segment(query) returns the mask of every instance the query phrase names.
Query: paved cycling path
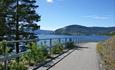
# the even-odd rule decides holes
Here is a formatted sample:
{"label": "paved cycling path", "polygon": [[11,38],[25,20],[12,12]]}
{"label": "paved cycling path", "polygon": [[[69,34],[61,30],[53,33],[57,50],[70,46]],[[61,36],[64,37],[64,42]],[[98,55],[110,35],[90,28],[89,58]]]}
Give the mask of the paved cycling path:
{"label": "paved cycling path", "polygon": [[80,47],[78,50],[76,50],[61,61],[50,69],[51,70],[99,70],[99,66],[97,58],[96,49],[96,44],[98,44],[94,42],[90,42],[88,43],[80,44],[81,49]]}

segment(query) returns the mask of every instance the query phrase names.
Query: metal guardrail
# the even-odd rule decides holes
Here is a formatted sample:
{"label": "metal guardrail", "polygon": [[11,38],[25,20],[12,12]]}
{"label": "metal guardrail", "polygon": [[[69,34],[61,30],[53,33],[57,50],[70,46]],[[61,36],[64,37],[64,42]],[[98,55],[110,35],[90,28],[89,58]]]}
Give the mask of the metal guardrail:
{"label": "metal guardrail", "polygon": [[[64,38],[51,38],[47,39],[41,39],[37,40],[37,39],[23,40],[19,40],[7,41],[3,41],[1,42],[6,44],[8,43],[12,43],[23,42],[40,42],[38,41],[46,42],[44,41],[49,40],[50,44],[49,42],[50,46],[52,46],[52,40],[57,39],[66,39]],[[8,60],[14,58],[19,57],[23,54],[27,52],[28,50],[23,52],[17,53],[13,53],[9,54],[11,53],[7,54],[9,53],[4,53],[4,55],[0,55],[0,62],[4,62],[2,61]],[[3,46],[6,47],[8,46]],[[43,46],[43,43],[42,44]],[[46,44],[45,43],[45,45],[46,45]]]}
{"label": "metal guardrail", "polygon": [[[9,69],[7,67],[8,61],[13,59],[14,58],[20,57],[21,56],[27,52],[31,50],[27,50],[23,52],[18,53],[14,52],[16,53],[7,53],[5,52],[6,50],[7,45],[6,44],[11,43],[15,43],[19,42],[20,44],[20,42],[24,43],[27,42],[25,43],[34,42],[38,42],[39,45],[40,43],[39,44],[40,41],[43,42],[42,45],[44,44],[44,45],[48,46],[47,48],[51,49],[53,45],[53,40],[55,40],[57,42],[62,43],[61,39],[62,40],[63,39],[64,40],[63,44],[64,44],[69,41],[71,41],[75,42],[75,38],[71,37],[67,37],[69,38],[55,38],[41,39],[38,40],[36,39],[23,40],[19,40],[7,41],[3,41],[1,42],[5,44],[3,46],[4,48],[4,54],[2,55],[0,55],[0,62],[4,62],[4,70],[5,70]],[[46,44],[46,40],[50,41],[49,42],[48,44]],[[47,45],[49,44],[49,46]],[[77,42],[77,39],[76,40]],[[13,45],[13,47],[14,47],[14,46]],[[16,49],[15,48],[15,50],[16,50]]]}
{"label": "metal guardrail", "polygon": [[[40,39],[36,39],[22,40],[17,40],[7,41],[3,41],[1,42],[8,44],[6,43],[11,43],[24,42],[22,43],[27,42],[37,42],[38,44],[45,45],[49,48],[51,48],[55,42],[58,42],[64,44],[67,42],[71,41],[79,43],[82,42],[86,42],[95,41],[99,41],[97,40],[89,39],[81,41],[83,40],[81,39],[76,38],[78,37],[66,37],[64,38],[54,38]],[[23,54],[27,52],[25,51],[26,52],[15,53],[11,54],[7,54],[5,53],[4,55],[0,55],[0,62],[4,62],[2,61],[9,59],[7,60],[18,57]],[[7,58],[7,59],[4,58],[8,57]],[[62,41],[63,41],[63,42],[62,43]],[[5,45],[5,47],[6,47],[6,46]]]}
{"label": "metal guardrail", "polygon": [[[33,42],[37,42],[39,44],[48,46],[46,47],[50,49],[51,49],[53,45],[53,43],[57,42],[60,43],[65,44],[65,43],[70,41],[79,43],[82,42],[95,41],[99,41],[97,40],[90,39],[82,41],[82,39],[78,39],[77,37],[66,37],[64,38],[54,38],[42,39],[38,39],[40,40],[36,39],[22,40],[18,40],[14,41],[16,40],[10,41],[2,41],[2,42],[7,44],[10,43],[15,43],[19,42],[20,44],[20,42],[24,43],[27,42],[25,43]],[[28,50],[23,52],[18,53],[8,54],[9,53],[4,53],[4,55],[0,55],[0,62],[4,62],[4,66],[5,68],[3,69],[7,70],[7,61],[12,59],[15,58],[22,56],[24,54],[30,50]],[[4,50],[5,52],[5,47],[8,47],[4,45]]]}
{"label": "metal guardrail", "polygon": [[16,54],[17,53],[12,54],[8,54],[4,56],[5,55],[1,55],[0,58],[0,62],[4,62],[5,61],[13,59],[11,58],[16,58],[21,56],[26,53],[30,51],[31,50],[26,50],[28,51],[18,53]]}

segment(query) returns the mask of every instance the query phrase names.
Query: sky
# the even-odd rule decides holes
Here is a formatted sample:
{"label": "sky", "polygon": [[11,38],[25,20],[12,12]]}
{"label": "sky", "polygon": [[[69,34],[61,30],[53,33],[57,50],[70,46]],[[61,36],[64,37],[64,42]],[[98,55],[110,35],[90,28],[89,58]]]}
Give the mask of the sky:
{"label": "sky", "polygon": [[81,25],[89,27],[94,27],[92,26],[101,27],[111,27],[115,26],[115,0],[37,0],[37,5],[39,5],[38,9],[37,7],[37,12],[41,17],[41,21],[40,21],[37,23],[41,26],[40,29],[49,30],[56,30],[56,29],[64,27],[70,25]]}

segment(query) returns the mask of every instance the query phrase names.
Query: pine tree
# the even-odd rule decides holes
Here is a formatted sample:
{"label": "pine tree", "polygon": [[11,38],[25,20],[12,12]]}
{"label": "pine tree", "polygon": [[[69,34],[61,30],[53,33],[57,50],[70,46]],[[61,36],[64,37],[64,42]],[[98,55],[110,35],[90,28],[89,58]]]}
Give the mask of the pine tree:
{"label": "pine tree", "polygon": [[[36,4],[36,0],[0,0],[0,26],[5,26],[2,28],[7,28],[5,27],[9,28],[8,31],[9,33],[14,35],[16,36],[15,40],[19,40],[20,35],[23,35],[24,37],[24,33],[29,33],[26,31],[27,27],[30,31],[31,30],[39,27],[37,26],[36,22],[40,21],[40,16],[37,14],[35,9],[39,6],[34,4]],[[19,44],[17,41],[16,46],[16,52],[19,53]]]}
{"label": "pine tree", "polygon": [[[35,9],[39,6],[35,5],[36,4],[36,0],[0,0],[0,26],[4,26],[5,29],[6,27],[10,29],[9,30],[8,32],[9,32],[15,35],[15,34],[18,35],[24,35],[24,33],[27,33],[27,28],[31,31],[32,29],[37,28],[39,27],[36,25],[36,22],[40,21],[40,16],[37,14]],[[5,30],[4,28],[3,30]]]}

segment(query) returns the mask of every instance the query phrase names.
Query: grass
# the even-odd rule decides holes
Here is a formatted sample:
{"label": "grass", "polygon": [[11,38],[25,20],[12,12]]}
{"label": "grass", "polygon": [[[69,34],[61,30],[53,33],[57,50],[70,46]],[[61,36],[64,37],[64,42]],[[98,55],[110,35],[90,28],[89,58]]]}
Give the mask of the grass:
{"label": "grass", "polygon": [[104,69],[107,70],[115,70],[115,36],[112,37],[112,38],[104,42],[99,43],[97,46],[97,50],[99,53],[101,57],[102,61],[101,61]]}

